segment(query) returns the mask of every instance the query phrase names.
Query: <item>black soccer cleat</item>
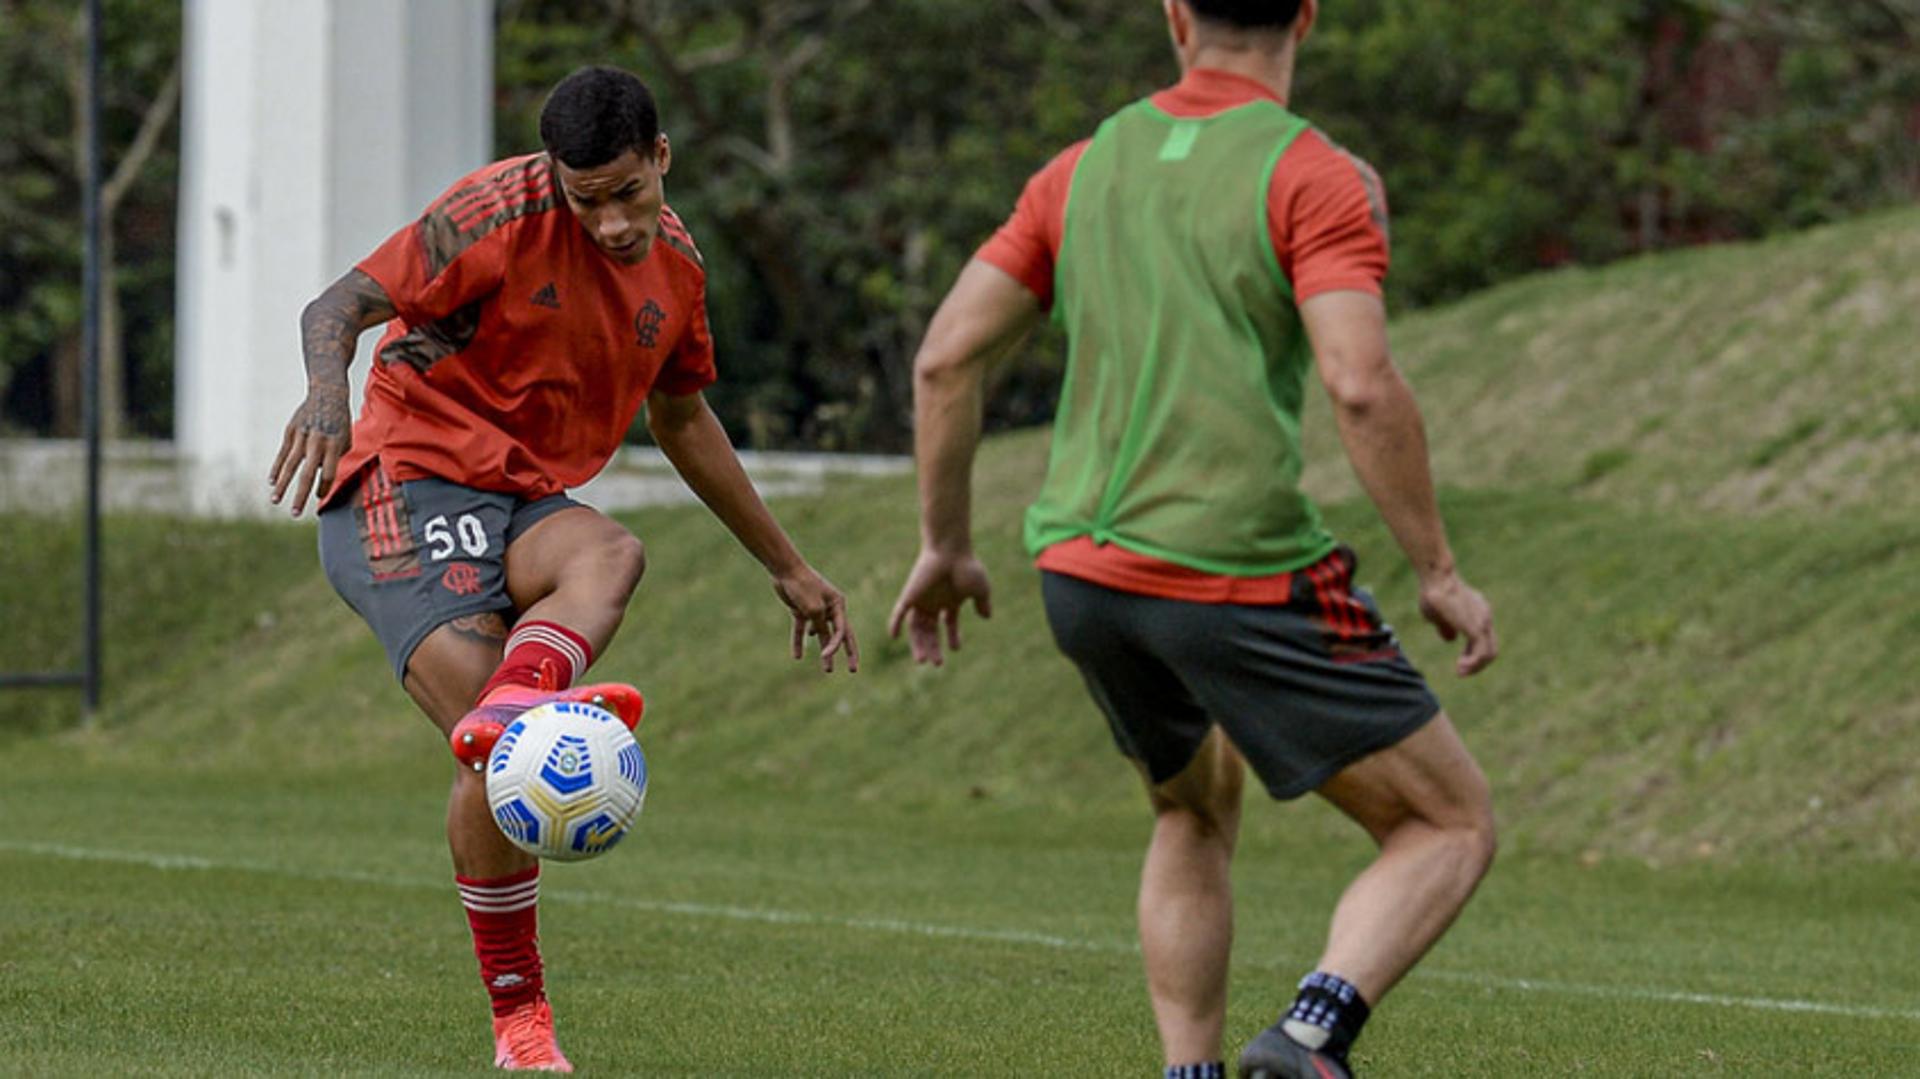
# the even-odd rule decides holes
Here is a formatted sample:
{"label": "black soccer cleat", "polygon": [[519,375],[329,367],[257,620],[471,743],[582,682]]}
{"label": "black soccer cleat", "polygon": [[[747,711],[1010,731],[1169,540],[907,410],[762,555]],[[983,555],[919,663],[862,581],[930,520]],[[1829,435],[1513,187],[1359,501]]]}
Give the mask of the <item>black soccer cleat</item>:
{"label": "black soccer cleat", "polygon": [[1238,1062],[1239,1079],[1352,1079],[1352,1073],[1345,1063],[1330,1055],[1309,1049],[1292,1039],[1276,1024],[1255,1037],[1243,1051]]}

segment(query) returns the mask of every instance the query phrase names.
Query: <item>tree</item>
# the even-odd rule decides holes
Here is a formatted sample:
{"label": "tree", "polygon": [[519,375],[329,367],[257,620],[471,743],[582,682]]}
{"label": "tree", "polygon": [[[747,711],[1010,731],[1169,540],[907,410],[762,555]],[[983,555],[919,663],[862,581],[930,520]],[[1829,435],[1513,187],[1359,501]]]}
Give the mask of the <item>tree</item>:
{"label": "tree", "polygon": [[[534,117],[545,87],[580,63],[598,60],[631,66],[655,89],[677,153],[668,196],[707,250],[711,305],[727,377],[713,390],[717,408],[756,445],[799,443],[832,448],[901,448],[910,436],[910,355],[938,298],[971,252],[1006,215],[1026,178],[1051,152],[1088,133],[1100,115],[1174,73],[1155,7],[1039,0],[708,0],[606,0],[596,12],[573,4],[510,2],[501,8],[502,152],[534,145]],[[1034,420],[1051,409],[1051,392],[1035,388],[1003,395],[999,421]]]}
{"label": "tree", "polygon": [[[1117,106],[1174,79],[1158,5],[1053,0],[603,0],[593,6],[542,0],[508,0],[501,9],[502,134],[516,151],[533,144],[533,117],[547,85],[581,62],[617,62],[636,69],[654,87],[678,150],[669,195],[710,251],[711,301],[727,376],[713,393],[721,413],[754,443],[903,448],[909,426],[909,361],[933,305],[966,258],[1007,213],[1028,175]],[[1913,138],[1899,136],[1920,117],[1909,0],[1804,6],[1780,0],[1348,0],[1327,6],[1301,65],[1293,106],[1385,174],[1393,215],[1392,302],[1405,306],[1449,298],[1547,265],[1602,262],[1671,245],[1750,236],[1846,214],[1920,190]],[[1051,411],[1053,348],[1036,348],[1015,365],[987,420],[999,424],[1035,421]]]}
{"label": "tree", "polygon": [[[1158,4],[1104,0],[497,0],[496,126],[502,155],[537,147],[537,108],[554,81],[584,62],[632,67],[656,90],[677,154],[668,194],[708,254],[709,298],[725,376],[711,396],[736,435],[753,444],[899,450],[908,443],[911,354],[940,295],[979,243],[1005,218],[1028,176],[1116,107],[1175,78]],[[1392,303],[1429,304],[1540,268],[1806,226],[1920,194],[1920,7],[1912,0],[1812,4],[1778,0],[1347,0],[1327,5],[1301,64],[1294,107],[1383,173],[1393,213]],[[0,429],[76,430],[80,317],[79,71],[82,30],[72,0],[0,0],[0,60],[8,70],[8,108],[0,114]],[[129,430],[164,435],[170,427],[173,242],[181,11],[178,2],[105,0],[108,289],[103,338],[107,427],[119,430],[124,389]],[[1045,337],[1010,366],[987,420],[999,426],[1040,421],[1052,410],[1058,349]]]}
{"label": "tree", "polygon": [[[82,231],[80,206],[87,118],[84,8],[41,0],[8,0],[0,5],[0,61],[8,68],[10,108],[0,113],[0,217],[10,235],[0,243],[0,265],[6,269],[0,299],[0,402],[19,372],[37,364],[47,373],[49,428],[71,436],[79,427]],[[121,0],[104,5],[102,101],[103,186],[101,196],[101,414],[103,433],[112,438],[128,430],[125,277],[138,284],[131,306],[139,314],[144,343],[170,341],[172,245],[176,152],[169,139],[180,97],[179,5]],[[169,362],[144,367],[170,371]]]}
{"label": "tree", "polygon": [[1548,265],[1600,262],[1670,246],[1751,237],[1826,221],[1920,194],[1920,10],[1909,0],[1810,5],[1783,0],[1635,0],[1610,5],[1571,0],[1355,0],[1327,6],[1303,64],[1296,98],[1304,112],[1383,171],[1393,206],[1396,298],[1420,304],[1448,298]]}

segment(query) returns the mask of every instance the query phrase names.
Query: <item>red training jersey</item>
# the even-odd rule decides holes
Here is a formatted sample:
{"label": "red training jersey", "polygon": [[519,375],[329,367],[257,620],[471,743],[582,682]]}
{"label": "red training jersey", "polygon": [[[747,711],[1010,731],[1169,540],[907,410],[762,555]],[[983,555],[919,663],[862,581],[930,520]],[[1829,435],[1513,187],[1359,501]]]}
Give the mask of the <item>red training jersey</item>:
{"label": "red training jersey", "polygon": [[685,396],[716,380],[701,257],[683,223],[665,206],[653,248],[639,264],[621,265],[600,252],[569,209],[547,154],[533,154],[490,164],[459,180],[414,223],[398,231],[356,267],[382,286],[397,313],[378,344],[361,414],[329,500],[376,458],[395,481],[432,477],[532,499],[556,493],[590,480],[617,450],[650,391]]}
{"label": "red training jersey", "polygon": [[[1383,188],[1375,170],[1310,127],[1293,140],[1274,170],[1267,198],[1267,233],[1281,268],[1292,284],[1297,304],[1327,291],[1354,290],[1380,296],[1389,261],[1387,211]],[[1037,566],[1123,591],[1166,598],[1213,603],[1285,603],[1291,591],[1291,573],[1249,578],[1211,574],[1149,557],[1113,544],[1101,545],[1084,536],[1053,545],[1039,554]],[[1055,157],[1029,181],[1008,221],[974,255],[1009,274],[1031,291],[1045,308],[1052,306],[1055,265],[1064,233],[1066,208],[1074,171],[1090,140],[1081,140]],[[1217,70],[1193,69],[1175,86],[1153,95],[1151,103],[1171,116],[1196,119],[1262,98],[1279,101],[1277,95],[1257,81]]]}

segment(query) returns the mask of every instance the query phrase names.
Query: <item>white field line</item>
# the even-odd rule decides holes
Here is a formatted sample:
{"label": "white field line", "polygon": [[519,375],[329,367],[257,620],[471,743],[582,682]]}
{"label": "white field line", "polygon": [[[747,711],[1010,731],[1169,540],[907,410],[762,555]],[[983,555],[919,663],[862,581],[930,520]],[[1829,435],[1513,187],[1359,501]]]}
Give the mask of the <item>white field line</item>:
{"label": "white field line", "polygon": [[[609,906],[660,914],[766,924],[807,926],[1032,946],[1046,949],[1137,955],[1137,947],[1131,943],[1082,939],[1028,931],[924,923],[899,919],[847,917],[768,908],[639,899],[618,894],[573,889],[543,888],[542,897],[552,901]],[[1411,976],[1412,981],[1435,980],[1494,990],[1855,1018],[1920,1021],[1920,1010],[1841,1004],[1809,1000],[1738,996],[1644,987],[1614,986],[1483,974],[1419,967]],[[150,853],[0,839],[0,851],[72,861],[103,862],[166,871],[209,871],[242,872],[324,882],[361,883],[414,890],[445,890],[448,882],[444,879],[330,870],[308,870],[272,863]],[[1278,961],[1254,965],[1282,968]]]}

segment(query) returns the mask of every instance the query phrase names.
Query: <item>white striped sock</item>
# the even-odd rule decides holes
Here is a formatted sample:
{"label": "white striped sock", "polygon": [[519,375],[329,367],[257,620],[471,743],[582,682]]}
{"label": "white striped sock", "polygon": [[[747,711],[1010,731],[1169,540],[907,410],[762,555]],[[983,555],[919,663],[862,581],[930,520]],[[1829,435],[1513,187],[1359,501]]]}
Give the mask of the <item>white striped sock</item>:
{"label": "white striped sock", "polygon": [[493,887],[458,882],[458,888],[463,905],[470,910],[485,913],[507,913],[533,907],[538,903],[538,876],[531,879],[503,886]]}
{"label": "white striped sock", "polygon": [[515,648],[525,643],[536,643],[559,652],[569,666],[558,688],[567,688],[584,673],[589,663],[587,651],[567,633],[560,631],[553,623],[533,622],[519,626],[510,634],[504,650],[510,655]]}

